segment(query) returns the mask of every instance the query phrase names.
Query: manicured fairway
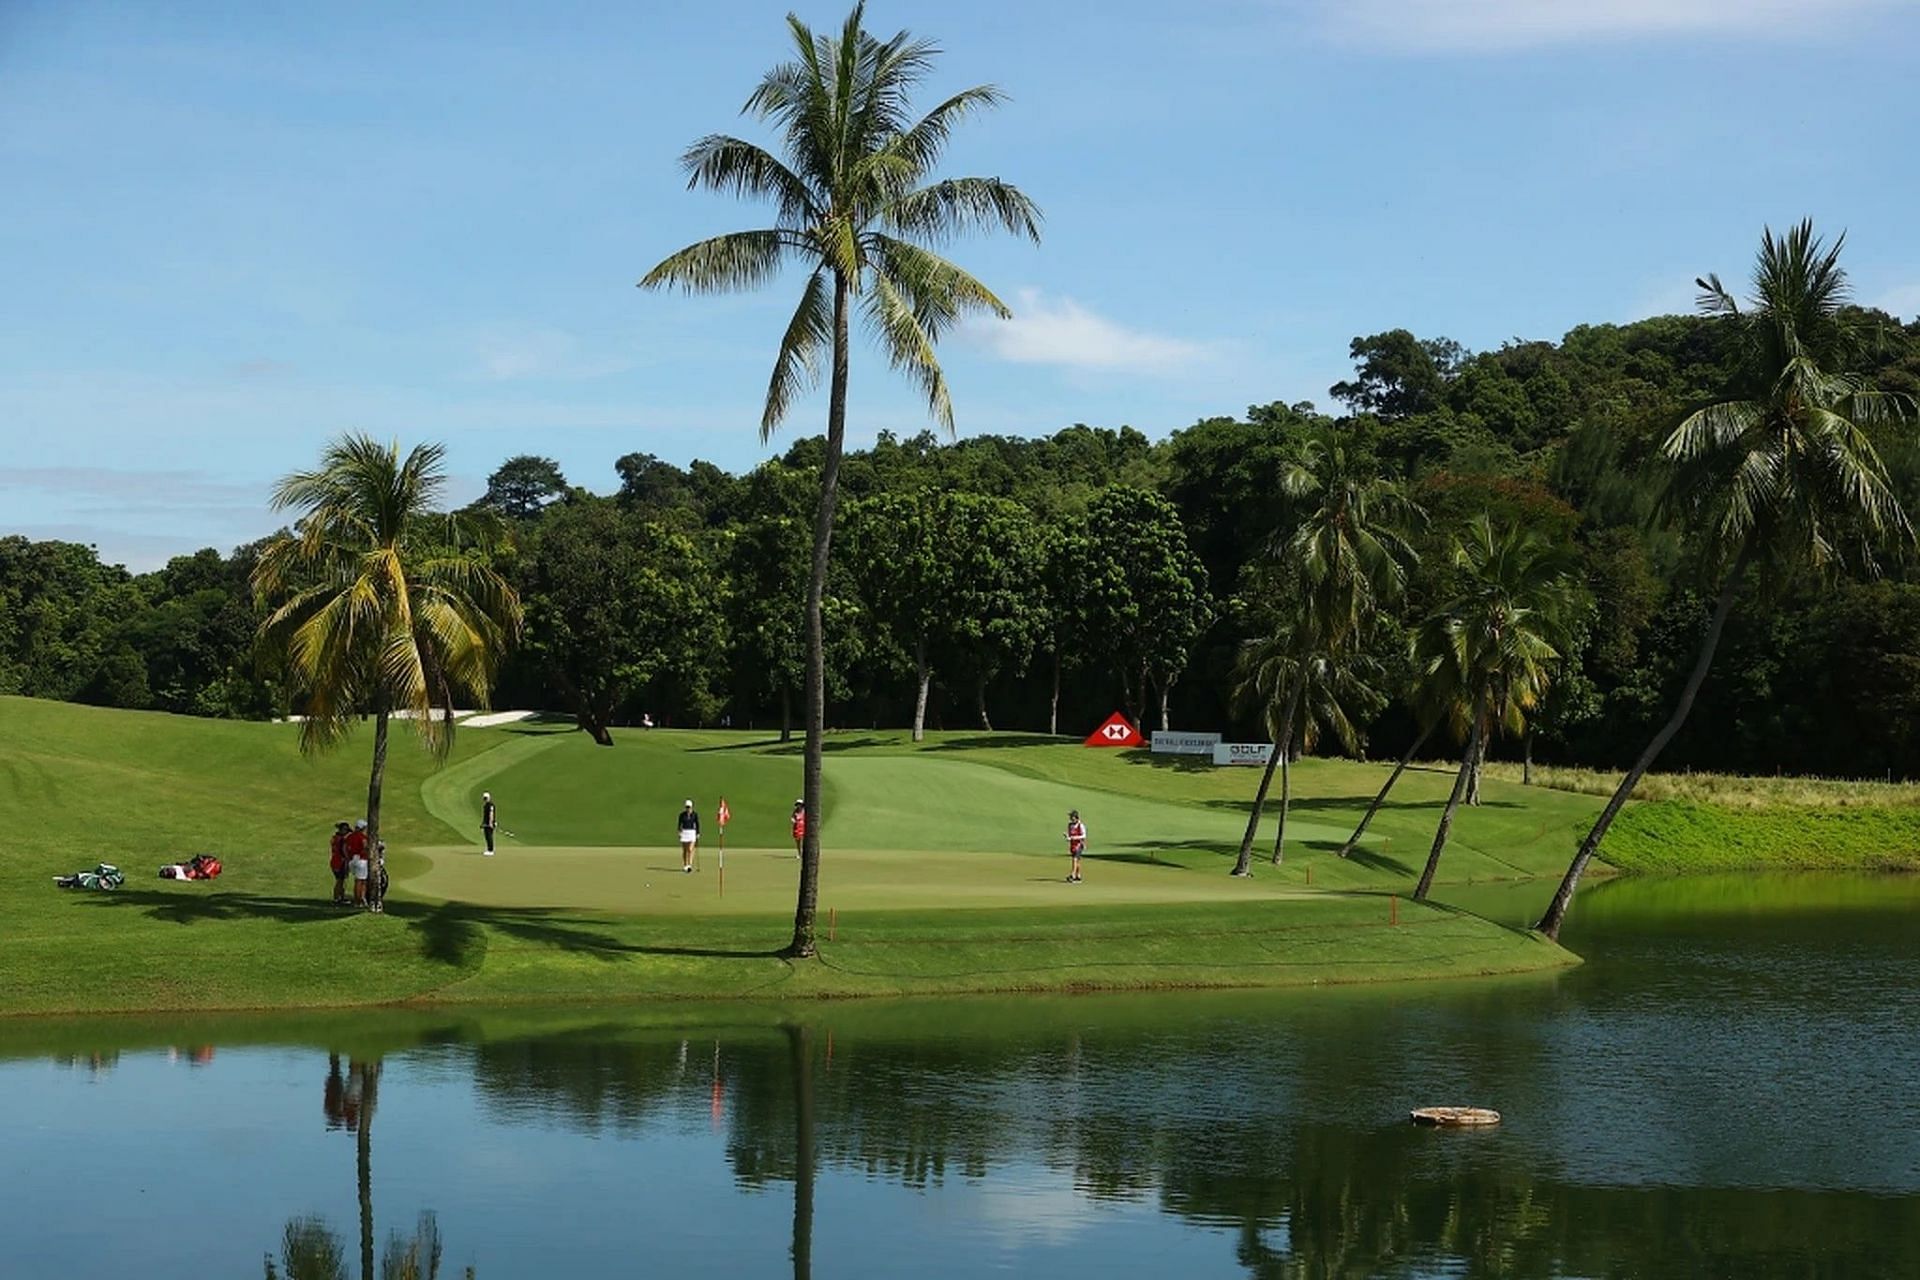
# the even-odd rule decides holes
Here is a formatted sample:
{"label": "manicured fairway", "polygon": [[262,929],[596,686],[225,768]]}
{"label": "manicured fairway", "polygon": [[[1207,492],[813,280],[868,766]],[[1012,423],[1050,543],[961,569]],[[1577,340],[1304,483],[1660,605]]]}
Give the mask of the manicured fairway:
{"label": "manicured fairway", "polygon": [[[366,736],[328,757],[302,759],[291,726],[227,723],[0,698],[0,802],[11,816],[0,892],[0,1012],[322,1007],[382,1002],[474,1003],[713,996],[761,998],[1104,987],[1271,985],[1518,972],[1571,963],[1567,952],[1471,915],[1405,901],[1450,775],[1415,770],[1354,859],[1331,856],[1385,772],[1378,766],[1310,760],[1299,766],[1286,865],[1267,865],[1273,822],[1265,823],[1253,880],[1226,877],[1258,776],[1014,735],[938,735],[919,747],[892,733],[833,735],[823,829],[822,958],[794,965],[776,955],[790,931],[796,866],[786,828],[800,773],[799,747],[748,734],[629,732],[610,750],[560,726],[463,730],[443,767],[399,734],[391,758],[384,817],[396,887],[388,914],[375,918],[329,907],[325,847],[332,819],[352,814],[365,798]],[[1486,806],[1462,815],[1442,884],[1557,872],[1579,822],[1598,801],[1489,783]],[[49,877],[102,860],[120,863],[130,880],[118,894],[57,892]],[[699,873],[682,875],[670,820],[689,796],[708,825]],[[200,849],[220,853],[229,871],[212,885],[158,881],[153,868]],[[1066,885],[1063,829],[1069,806],[1083,812],[1092,836],[1085,884]],[[493,791],[506,829],[494,859],[479,854],[480,791]],[[723,896],[713,811],[723,793],[733,811]]]}

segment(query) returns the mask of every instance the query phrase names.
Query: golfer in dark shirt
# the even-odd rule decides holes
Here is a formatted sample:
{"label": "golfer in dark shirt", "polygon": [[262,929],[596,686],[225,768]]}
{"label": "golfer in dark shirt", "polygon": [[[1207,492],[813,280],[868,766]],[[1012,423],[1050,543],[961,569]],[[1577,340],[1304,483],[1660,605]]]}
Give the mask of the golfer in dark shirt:
{"label": "golfer in dark shirt", "polygon": [[482,824],[486,847],[486,856],[492,856],[494,852],[494,841],[496,825],[496,806],[489,792],[483,792],[483,801]]}
{"label": "golfer in dark shirt", "polygon": [[700,820],[692,800],[687,798],[677,820],[678,834],[683,860],[683,872],[692,873],[694,867],[700,830]]}

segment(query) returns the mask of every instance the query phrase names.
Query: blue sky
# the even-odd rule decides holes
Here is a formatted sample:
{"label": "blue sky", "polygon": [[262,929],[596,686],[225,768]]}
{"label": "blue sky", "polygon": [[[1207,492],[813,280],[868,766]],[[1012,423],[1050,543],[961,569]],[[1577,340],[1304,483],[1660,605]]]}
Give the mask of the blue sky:
{"label": "blue sky", "polygon": [[[761,209],[685,189],[675,162],[685,144],[711,130],[768,136],[737,110],[762,70],[785,56],[784,4],[591,3],[217,4],[0,0],[0,531],[85,541],[137,569],[202,545],[227,547],[275,528],[264,490],[342,429],[448,444],[456,499],[475,497],[498,462],[520,451],[553,455],[576,483],[611,490],[613,459],[631,450],[743,469],[824,422],[824,396],[800,404],[770,451],[755,434],[771,353],[800,281],[725,299],[642,293],[633,284],[656,261],[694,238],[763,222]],[[1075,422],[1165,432],[1255,402],[1325,398],[1354,335],[1400,326],[1481,347],[1689,307],[1696,273],[1743,278],[1761,226],[1811,215],[1828,232],[1845,228],[1858,297],[1910,317],[1920,310],[1918,6],[1913,0],[1214,0],[933,4],[874,0],[868,26],[934,36],[945,51],[928,95],[991,80],[1011,101],[957,135],[946,170],[1015,180],[1045,209],[1045,242],[965,241],[951,251],[1015,306],[1016,321],[958,332],[942,350],[962,432],[1045,433]],[[924,426],[921,404],[863,343],[853,361],[850,441]],[[800,15],[828,27],[846,10],[807,4]]]}

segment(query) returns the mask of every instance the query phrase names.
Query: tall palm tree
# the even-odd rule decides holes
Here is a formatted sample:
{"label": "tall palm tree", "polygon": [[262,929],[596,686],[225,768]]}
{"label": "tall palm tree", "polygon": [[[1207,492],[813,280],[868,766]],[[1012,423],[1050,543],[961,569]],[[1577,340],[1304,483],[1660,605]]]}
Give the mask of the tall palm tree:
{"label": "tall palm tree", "polygon": [[[1275,535],[1269,548],[1291,597],[1283,627],[1275,629],[1275,641],[1300,656],[1320,651],[1332,657],[1343,656],[1362,640],[1380,605],[1393,602],[1404,592],[1407,567],[1418,559],[1404,532],[1425,515],[1397,483],[1386,477],[1329,431],[1307,438],[1299,457],[1283,467],[1277,482],[1284,502],[1301,515]],[[1276,749],[1261,777],[1232,875],[1249,875],[1252,848],[1274,771],[1287,752]],[[1291,707],[1298,701],[1288,689],[1275,690],[1283,724],[1292,724]]]}
{"label": "tall palm tree", "polygon": [[1002,100],[991,85],[962,90],[914,121],[908,109],[913,91],[931,67],[937,48],[902,32],[883,42],[863,30],[863,3],[850,12],[839,35],[817,35],[795,16],[787,18],[796,57],[767,72],[743,112],[776,123],[783,136],[783,158],[737,137],[716,134],[700,139],[682,156],[690,186],[769,200],[775,207],[773,226],[715,236],[682,249],[651,269],[640,285],[704,293],[743,290],[767,284],[789,263],[806,270],[806,285],[779,345],[763,408],[760,437],[767,440],[799,393],[815,382],[822,359],[830,360],[828,421],[807,599],[806,734],[803,791],[807,818],[790,956],[812,956],[818,872],[824,705],[824,643],[821,617],[845,428],[851,313],[856,305],[893,366],[918,383],[936,420],[952,431],[953,411],[934,342],[967,312],[1011,313],[982,282],[925,247],[973,230],[997,227],[1038,241],[1040,213],[1018,189],[996,178],[932,178],[933,170],[955,125]]}
{"label": "tall palm tree", "polygon": [[1526,714],[1544,698],[1577,595],[1572,549],[1515,528],[1497,534],[1488,516],[1475,517],[1452,553],[1459,587],[1422,625],[1416,637],[1426,677],[1438,685],[1460,689],[1466,695],[1451,702],[1465,714],[1466,748],[1427,861],[1412,897],[1424,901],[1430,890],[1453,822],[1489,735],[1499,728],[1518,733],[1524,729]]}
{"label": "tall palm tree", "polygon": [[[480,513],[434,514],[445,484],[442,445],[420,445],[402,457],[397,442],[383,446],[365,435],[347,435],[326,446],[318,469],[288,474],[271,496],[274,509],[298,511],[295,531],[269,543],[256,563],[251,580],[256,597],[274,606],[258,633],[262,656],[285,667],[292,689],[305,702],[299,742],[306,753],[332,748],[345,739],[362,716],[375,717],[374,749],[367,804],[369,848],[377,848],[390,716],[405,711],[430,750],[443,755],[450,742],[455,697],[485,707],[499,662],[521,629],[521,605],[512,587],[481,558],[495,531],[495,519]],[[368,882],[377,907],[380,881],[376,873]]]}
{"label": "tall palm tree", "polygon": [[1378,690],[1380,664],[1364,654],[1336,654],[1324,649],[1301,653],[1295,635],[1284,628],[1274,635],[1243,644],[1238,664],[1241,675],[1235,701],[1258,708],[1275,747],[1268,772],[1276,760],[1281,782],[1281,801],[1271,862],[1276,866],[1282,863],[1290,797],[1290,758],[1294,750],[1311,751],[1324,732],[1332,734],[1349,752],[1359,750],[1360,726],[1377,714],[1386,700]]}
{"label": "tall palm tree", "polygon": [[1688,716],[1710,666],[1732,605],[1750,567],[1775,576],[1804,570],[1827,576],[1849,565],[1876,573],[1875,547],[1888,541],[1911,548],[1915,531],[1894,493],[1872,432],[1907,422],[1916,409],[1910,397],[1875,389],[1865,376],[1843,371],[1867,337],[1848,312],[1849,286],[1839,260],[1845,234],[1828,247],[1804,220],[1778,237],[1765,228],[1746,308],[1712,274],[1698,281],[1700,309],[1739,331],[1745,363],[1728,399],[1693,412],[1667,437],[1662,451],[1671,468],[1660,511],[1681,521],[1704,541],[1709,564],[1721,571],[1720,588],[1698,656],[1671,714],[1630,768],[1580,846],[1537,929],[1556,940],[1579,880],[1627,799]]}

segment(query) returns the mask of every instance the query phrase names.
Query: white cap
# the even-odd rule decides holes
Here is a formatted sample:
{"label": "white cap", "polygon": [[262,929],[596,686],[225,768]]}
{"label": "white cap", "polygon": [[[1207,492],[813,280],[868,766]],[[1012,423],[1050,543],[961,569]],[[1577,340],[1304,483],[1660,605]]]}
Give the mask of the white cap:
{"label": "white cap", "polygon": [[483,791],[483,800],[490,800],[491,796],[490,792]]}
{"label": "white cap", "polygon": [[684,807],[689,808],[695,807],[692,799],[688,799],[684,801]]}
{"label": "white cap", "polygon": [[357,819],[354,825],[356,830],[364,830],[368,828],[368,823],[366,819]]}
{"label": "white cap", "polygon": [[804,799],[803,798],[799,799],[796,799],[794,803],[796,807],[804,806]]}

